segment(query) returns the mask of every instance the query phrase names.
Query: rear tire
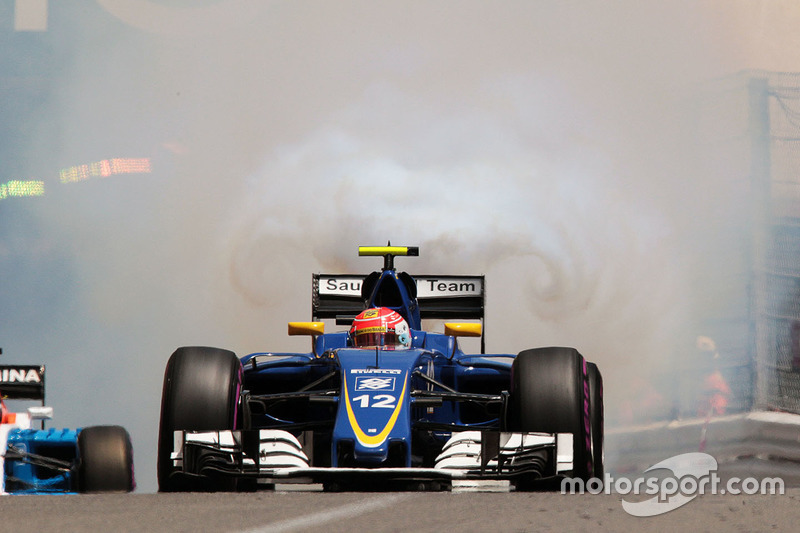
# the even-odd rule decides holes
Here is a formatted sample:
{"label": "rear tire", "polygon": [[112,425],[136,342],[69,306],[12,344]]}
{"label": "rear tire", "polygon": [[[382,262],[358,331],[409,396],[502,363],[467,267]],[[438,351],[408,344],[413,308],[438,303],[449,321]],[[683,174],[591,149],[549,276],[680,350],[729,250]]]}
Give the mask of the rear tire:
{"label": "rear tire", "polygon": [[159,492],[210,490],[231,490],[226,486],[210,486],[199,479],[178,479],[173,476],[175,469],[170,458],[174,443],[174,431],[179,430],[202,431],[236,430],[241,422],[241,416],[238,412],[240,394],[242,387],[242,364],[233,352],[216,348],[200,347],[181,347],[174,352],[167,363],[163,387],[157,463]]}
{"label": "rear tire", "polygon": [[77,474],[78,491],[82,493],[125,492],[132,492],[135,487],[132,444],[128,433],[122,426],[93,426],[82,429],[77,438],[78,455],[79,459]]}
{"label": "rear tire", "polygon": [[572,348],[550,347],[527,350],[519,353],[513,363],[507,428],[513,432],[573,433],[573,477],[588,481],[594,474],[592,452],[590,410],[590,399],[587,363],[581,354]]}
{"label": "rear tire", "polygon": [[594,477],[602,480],[604,476],[604,414],[603,391],[603,383],[602,376],[596,364],[587,362],[590,398],[590,412],[592,443],[592,454],[594,469]]}

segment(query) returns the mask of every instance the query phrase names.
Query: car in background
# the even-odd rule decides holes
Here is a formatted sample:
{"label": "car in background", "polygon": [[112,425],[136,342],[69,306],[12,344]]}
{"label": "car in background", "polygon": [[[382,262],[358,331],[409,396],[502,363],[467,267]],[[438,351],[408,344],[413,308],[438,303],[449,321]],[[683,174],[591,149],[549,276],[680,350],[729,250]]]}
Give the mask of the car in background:
{"label": "car in background", "polygon": [[[0,365],[0,451],[0,494],[102,493],[107,492],[132,492],[135,487],[132,444],[128,433],[122,426],[104,425],[73,429],[44,428],[45,421],[52,418],[54,409],[45,405],[45,365]],[[5,401],[17,403],[39,402],[21,412],[13,412]]]}

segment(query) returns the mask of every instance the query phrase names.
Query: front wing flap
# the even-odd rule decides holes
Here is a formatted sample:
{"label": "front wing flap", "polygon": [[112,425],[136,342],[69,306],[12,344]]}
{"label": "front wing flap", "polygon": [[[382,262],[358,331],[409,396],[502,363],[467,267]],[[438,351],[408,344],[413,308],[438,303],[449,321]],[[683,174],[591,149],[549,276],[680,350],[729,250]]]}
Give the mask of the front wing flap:
{"label": "front wing flap", "polygon": [[172,475],[211,478],[251,478],[261,485],[280,483],[347,483],[380,481],[438,481],[448,484],[453,480],[511,480],[519,476],[550,478],[572,468],[571,457],[560,457],[557,452],[563,445],[561,436],[540,434],[504,433],[488,431],[472,431],[455,433],[444,447],[433,468],[402,467],[384,468],[349,468],[312,466],[298,439],[285,430],[256,430],[200,432],[175,431],[172,458],[176,472]]}

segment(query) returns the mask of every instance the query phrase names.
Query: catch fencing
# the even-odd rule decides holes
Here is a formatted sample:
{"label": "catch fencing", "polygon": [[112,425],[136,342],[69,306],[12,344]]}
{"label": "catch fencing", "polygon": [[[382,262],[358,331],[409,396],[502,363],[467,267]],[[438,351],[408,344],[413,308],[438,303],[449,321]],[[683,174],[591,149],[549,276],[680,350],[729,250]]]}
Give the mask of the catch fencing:
{"label": "catch fencing", "polygon": [[727,279],[726,297],[735,302],[722,314],[705,316],[726,359],[723,366],[729,377],[735,398],[731,410],[767,409],[800,413],[800,74],[749,71],[721,81],[706,93],[698,114],[706,124],[715,124],[705,130],[706,154],[710,172],[725,173],[724,187],[720,187],[718,195],[739,211],[739,241],[730,245],[736,252],[728,256],[725,268],[735,270]]}

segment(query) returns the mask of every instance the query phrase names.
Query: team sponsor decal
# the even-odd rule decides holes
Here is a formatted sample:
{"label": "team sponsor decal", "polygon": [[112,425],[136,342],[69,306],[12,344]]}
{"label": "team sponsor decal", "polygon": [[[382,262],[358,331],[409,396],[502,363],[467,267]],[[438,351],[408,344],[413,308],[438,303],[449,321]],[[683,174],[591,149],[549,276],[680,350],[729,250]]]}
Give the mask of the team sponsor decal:
{"label": "team sponsor decal", "polygon": [[378,317],[380,313],[380,309],[375,308],[377,309],[369,309],[362,312],[361,317],[363,319],[374,318]]}
{"label": "team sponsor decal", "polygon": [[319,282],[319,294],[323,295],[346,296],[361,296],[361,287],[364,276],[352,276],[342,275],[338,276],[320,275]]}
{"label": "team sponsor decal", "polygon": [[[483,292],[483,278],[473,276],[450,276],[446,277],[428,276],[414,276],[417,287],[417,298],[455,297],[481,296]],[[336,275],[320,275],[318,291],[320,295],[337,296],[344,296],[361,297],[362,276]]]}
{"label": "team sponsor decal", "polygon": [[5,383],[23,383],[27,384],[32,383],[41,383],[42,379],[39,370],[32,368],[4,368],[0,370],[0,382]]}
{"label": "team sponsor decal", "polygon": [[372,327],[362,328],[356,331],[358,335],[374,333],[384,333],[388,330],[385,326],[378,326]]}
{"label": "team sponsor decal", "polygon": [[372,368],[370,369],[351,369],[350,372],[352,374],[383,374],[398,375],[402,373],[402,369],[388,369]]}
{"label": "team sponsor decal", "polygon": [[483,291],[482,278],[478,277],[439,278],[435,277],[420,277],[416,279],[417,289],[417,298],[422,299],[426,298],[445,297],[458,297],[481,296]]}
{"label": "team sponsor decal", "polygon": [[356,377],[355,388],[356,391],[394,391],[395,387],[395,377],[372,377],[360,376]]}
{"label": "team sponsor decal", "polygon": [[[347,378],[345,373],[343,387],[345,398],[345,405],[348,419],[356,437],[360,444],[368,448],[374,448],[380,446],[388,437],[398,418],[403,405],[407,386],[407,374],[403,376],[403,388],[398,397],[388,394],[380,394],[376,395],[364,394],[356,396],[351,399],[348,390]],[[392,409],[391,415],[383,429],[379,431],[375,428],[369,428],[366,432],[360,427],[353,408],[353,403],[360,408],[381,408]]]}

